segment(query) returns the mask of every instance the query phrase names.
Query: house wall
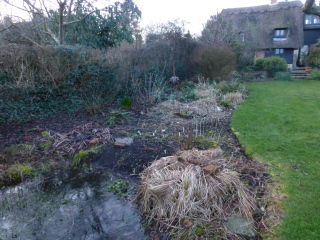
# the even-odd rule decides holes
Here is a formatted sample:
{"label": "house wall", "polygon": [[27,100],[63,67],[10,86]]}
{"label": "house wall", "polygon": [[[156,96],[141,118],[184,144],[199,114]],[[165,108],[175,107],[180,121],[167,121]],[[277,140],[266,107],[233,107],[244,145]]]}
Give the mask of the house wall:
{"label": "house wall", "polygon": [[275,54],[275,49],[272,49],[266,50],[265,55],[265,57],[270,57],[275,56],[283,58],[286,60],[287,64],[293,64],[293,60],[294,50],[293,48],[285,48],[283,54]]}
{"label": "house wall", "polygon": [[317,43],[319,38],[320,38],[320,29],[304,29],[304,45],[308,45],[310,47],[311,44],[313,44]]}
{"label": "house wall", "polygon": [[254,62],[258,61],[257,60],[265,57],[265,51],[264,50],[262,51],[255,51],[255,53]]}

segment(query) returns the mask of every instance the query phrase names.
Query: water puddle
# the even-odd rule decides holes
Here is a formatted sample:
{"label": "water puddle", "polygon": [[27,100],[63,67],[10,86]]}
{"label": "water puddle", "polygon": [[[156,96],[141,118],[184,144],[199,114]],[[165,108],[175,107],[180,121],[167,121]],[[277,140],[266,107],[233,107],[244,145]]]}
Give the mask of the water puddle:
{"label": "water puddle", "polygon": [[[69,239],[92,240],[99,239],[122,240],[139,240],[145,239],[137,207],[129,201],[108,191],[108,184],[116,177],[105,174],[96,174],[86,175],[74,173],[60,172],[47,179],[38,179],[26,182],[14,187],[7,188],[0,191],[0,239],[38,239],[45,240]],[[133,195],[132,188],[129,192],[129,198]]]}

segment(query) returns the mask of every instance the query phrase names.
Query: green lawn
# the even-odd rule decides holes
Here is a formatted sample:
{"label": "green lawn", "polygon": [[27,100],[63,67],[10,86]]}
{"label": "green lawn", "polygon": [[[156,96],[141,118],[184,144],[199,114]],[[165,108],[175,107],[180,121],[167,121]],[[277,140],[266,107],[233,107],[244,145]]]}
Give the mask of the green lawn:
{"label": "green lawn", "polygon": [[252,152],[255,158],[268,164],[271,175],[285,185],[285,192],[288,198],[282,205],[285,212],[284,218],[280,229],[275,229],[282,239],[302,239],[320,239],[320,81],[301,81],[279,82],[266,82],[248,83],[249,95],[246,101],[235,110],[231,124],[241,143],[248,152]]}

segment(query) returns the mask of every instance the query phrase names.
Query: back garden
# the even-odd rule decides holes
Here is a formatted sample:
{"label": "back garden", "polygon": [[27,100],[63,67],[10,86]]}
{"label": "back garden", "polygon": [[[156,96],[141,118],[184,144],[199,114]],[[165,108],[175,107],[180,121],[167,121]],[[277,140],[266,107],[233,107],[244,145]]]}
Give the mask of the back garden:
{"label": "back garden", "polygon": [[[99,14],[93,15],[76,28],[69,27],[65,35],[65,44],[56,44],[43,35],[41,31],[34,35],[24,35],[23,28],[2,36],[0,48],[0,188],[0,216],[0,239],[244,239],[317,239],[319,219],[317,209],[319,193],[317,184],[319,145],[317,140],[319,99],[319,71],[313,70],[308,80],[294,82],[284,59],[274,57],[262,59],[253,64],[253,55],[248,46],[240,43],[205,42],[211,36],[202,36],[198,39],[193,38],[178,21],[145,32],[144,42],[137,24],[124,26],[121,32],[112,32],[111,27],[122,18],[111,19]],[[181,79],[178,85],[170,85],[169,78],[176,75]],[[217,35],[208,23],[203,34]],[[309,64],[316,63],[318,52],[315,48]],[[91,39],[81,39],[84,30],[90,31]],[[98,31],[95,24],[102,23],[106,30]],[[134,13],[139,15],[139,10],[128,4]],[[55,34],[59,30],[51,26]]]}

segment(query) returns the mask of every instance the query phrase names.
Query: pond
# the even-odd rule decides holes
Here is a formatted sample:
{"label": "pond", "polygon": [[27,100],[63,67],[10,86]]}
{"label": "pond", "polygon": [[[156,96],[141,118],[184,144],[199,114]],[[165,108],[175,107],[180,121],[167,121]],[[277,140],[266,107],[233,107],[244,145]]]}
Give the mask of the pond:
{"label": "pond", "polygon": [[43,177],[27,181],[17,186],[6,188],[0,191],[0,239],[44,239],[48,240],[53,239],[74,239],[93,240],[97,239],[124,240],[133,240],[145,239],[137,206],[130,201],[133,197],[135,184],[131,181],[127,200],[122,196],[114,194],[108,191],[109,183],[122,176],[103,173],[86,174],[74,172],[59,171],[49,177],[45,178]]}

